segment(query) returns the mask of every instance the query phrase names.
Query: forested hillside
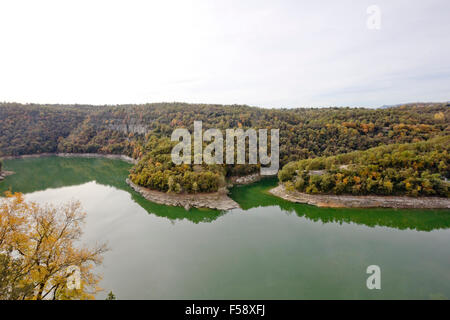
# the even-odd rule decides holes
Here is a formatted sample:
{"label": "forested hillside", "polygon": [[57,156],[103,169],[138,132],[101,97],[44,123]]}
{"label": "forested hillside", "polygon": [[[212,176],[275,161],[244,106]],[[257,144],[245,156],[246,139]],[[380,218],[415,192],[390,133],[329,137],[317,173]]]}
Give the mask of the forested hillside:
{"label": "forested hillside", "polygon": [[279,173],[279,180],[284,183],[288,190],[296,190],[312,194],[320,193],[366,195],[370,194],[387,195],[429,196],[435,195],[449,197],[449,184],[446,180],[450,178],[450,136],[443,136],[424,142],[401,144],[395,144],[377,147],[362,151],[353,152],[330,157],[321,157],[288,163]]}
{"label": "forested hillside", "polygon": [[[103,106],[75,105],[25,105],[10,103],[0,103],[0,156],[31,154],[53,152],[124,154],[143,160],[135,169],[131,177],[140,184],[163,190],[181,189],[190,192],[195,189],[206,191],[201,186],[192,184],[209,172],[208,177],[218,175],[244,174],[254,171],[254,167],[238,166],[215,168],[204,166],[195,168],[190,166],[175,174],[172,167],[160,168],[154,160],[156,155],[150,153],[153,144],[160,139],[164,143],[176,127],[187,127],[192,133],[194,120],[203,122],[203,129],[216,128],[224,130],[230,128],[255,128],[280,129],[280,164],[316,157],[331,156],[356,150],[364,150],[382,145],[425,141],[434,137],[450,134],[450,109],[448,103],[439,103],[401,106],[383,109],[343,108],[330,108],[266,109],[237,105],[230,106],[174,103],[164,103],[140,105]],[[208,181],[202,184],[212,190],[216,189],[217,182]],[[188,171],[189,183],[179,180]],[[157,182],[162,172],[164,178],[162,183]]]}
{"label": "forested hillside", "polygon": [[169,136],[174,128],[183,126],[192,129],[194,120],[202,120],[204,129],[211,127],[222,129],[233,128],[279,128],[282,162],[316,156],[328,156],[355,150],[366,149],[383,144],[421,141],[449,131],[450,108],[446,103],[421,106],[410,105],[384,109],[340,108],[306,109],[266,109],[244,106],[198,105],[177,103],[119,106],[90,106],[24,105],[2,103],[0,107],[0,155],[16,155],[58,151],[120,153],[139,156],[147,135]]}
{"label": "forested hillside", "polygon": [[76,128],[82,122],[86,115],[82,108],[59,107],[43,106],[27,106],[16,104],[0,104],[0,156],[11,155],[32,154],[46,152],[56,152],[59,140],[65,137]]}
{"label": "forested hillside", "polygon": [[177,143],[171,142],[168,137],[159,138],[152,136],[144,148],[145,154],[139,162],[131,171],[130,178],[134,183],[151,189],[176,193],[185,192],[192,193],[217,191],[219,187],[225,186],[225,179],[226,171],[224,166],[218,165],[205,165],[207,164],[193,166],[187,165],[175,165],[171,160],[171,153],[172,147]]}

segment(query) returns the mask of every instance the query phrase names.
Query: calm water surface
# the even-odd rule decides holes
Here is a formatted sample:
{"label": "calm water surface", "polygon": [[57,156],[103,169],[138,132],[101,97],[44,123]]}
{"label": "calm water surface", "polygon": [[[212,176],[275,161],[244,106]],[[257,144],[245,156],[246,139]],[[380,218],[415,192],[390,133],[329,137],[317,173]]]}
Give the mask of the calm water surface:
{"label": "calm water surface", "polygon": [[[267,179],[249,186],[232,188],[231,196],[243,208],[224,212],[220,211],[176,208],[158,205],[147,201],[128,187],[124,181],[132,165],[116,160],[48,157],[44,158],[5,161],[5,169],[17,172],[0,183],[0,192],[10,189],[25,193],[28,200],[53,203],[75,199],[80,200],[87,214],[83,241],[89,244],[98,241],[107,242],[111,250],[105,254],[104,264],[97,270],[104,275],[101,286],[106,290],[97,297],[104,298],[111,289],[119,299],[307,299],[450,299],[450,210],[324,209],[306,205],[293,204],[269,195],[266,191],[277,184],[275,179]],[[366,267],[373,264],[380,265],[382,274],[381,290],[368,290],[366,286]]]}

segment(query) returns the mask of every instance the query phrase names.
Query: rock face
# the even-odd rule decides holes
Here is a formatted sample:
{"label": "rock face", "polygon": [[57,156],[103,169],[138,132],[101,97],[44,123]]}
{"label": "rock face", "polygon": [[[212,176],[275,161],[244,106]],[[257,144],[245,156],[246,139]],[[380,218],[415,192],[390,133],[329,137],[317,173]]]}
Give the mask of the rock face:
{"label": "rock face", "polygon": [[371,208],[408,208],[412,209],[416,208],[427,209],[450,209],[450,199],[446,198],[430,197],[420,197],[416,198],[403,196],[363,196],[341,195],[312,195],[295,191],[287,191],[284,186],[280,184],[275,188],[271,189],[269,192],[274,195],[292,202],[304,203],[321,207]]}
{"label": "rock face", "polygon": [[134,184],[131,180],[127,179],[126,181],[132,189],[139,193],[146,199],[153,202],[164,205],[177,206],[183,207],[187,210],[192,207],[201,208],[207,208],[221,210],[229,210],[239,208],[239,206],[235,201],[228,197],[227,191],[224,187],[217,192],[190,194],[172,194],[153,190]]}
{"label": "rock face", "polygon": [[123,123],[117,124],[112,124],[108,125],[109,129],[121,132],[127,134],[131,133],[140,134],[144,135],[148,133],[148,129],[146,125],[141,124],[140,120],[132,119],[126,124],[121,124]]}

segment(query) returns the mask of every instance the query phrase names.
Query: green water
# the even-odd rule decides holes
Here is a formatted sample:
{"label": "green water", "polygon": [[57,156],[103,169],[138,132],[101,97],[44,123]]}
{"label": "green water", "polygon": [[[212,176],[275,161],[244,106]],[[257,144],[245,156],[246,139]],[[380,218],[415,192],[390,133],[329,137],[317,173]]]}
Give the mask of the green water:
{"label": "green water", "polygon": [[[6,169],[17,172],[0,183],[0,193],[9,189],[26,193],[26,199],[38,202],[56,202],[79,199],[88,214],[83,241],[89,243],[106,240],[111,250],[106,253],[103,265],[96,270],[104,276],[101,285],[106,291],[97,297],[102,298],[111,290],[121,299],[365,299],[435,299],[450,298],[450,210],[328,209],[290,203],[270,195],[266,191],[276,185],[276,180],[270,178],[249,186],[232,188],[231,196],[243,208],[224,212],[220,211],[176,208],[158,205],[147,201],[128,187],[124,181],[131,165],[117,160],[49,157],[43,158],[4,161]],[[377,264],[381,269],[381,290],[369,290],[366,286],[366,267]]]}

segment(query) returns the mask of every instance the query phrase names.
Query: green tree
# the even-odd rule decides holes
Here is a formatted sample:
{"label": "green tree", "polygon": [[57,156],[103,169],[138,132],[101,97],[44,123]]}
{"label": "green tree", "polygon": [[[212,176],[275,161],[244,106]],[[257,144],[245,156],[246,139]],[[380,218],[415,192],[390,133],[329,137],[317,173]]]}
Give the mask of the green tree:
{"label": "green tree", "polygon": [[105,300],[116,300],[116,296],[114,295],[112,291],[110,291],[107,296]]}

